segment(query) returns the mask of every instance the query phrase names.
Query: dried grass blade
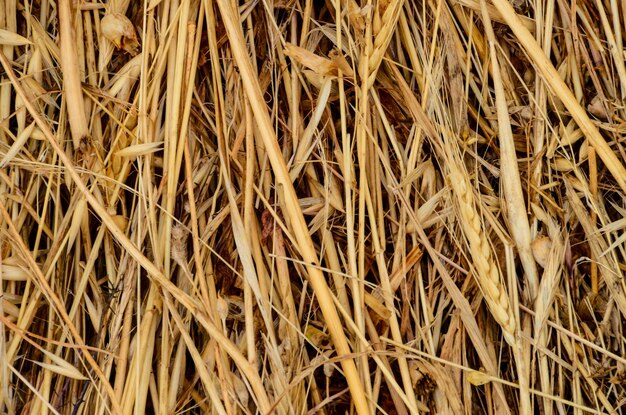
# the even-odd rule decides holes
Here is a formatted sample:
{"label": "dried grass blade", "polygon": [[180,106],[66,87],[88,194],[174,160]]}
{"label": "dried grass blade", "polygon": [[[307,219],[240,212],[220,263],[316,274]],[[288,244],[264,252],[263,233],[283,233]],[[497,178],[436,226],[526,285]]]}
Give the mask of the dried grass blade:
{"label": "dried grass blade", "polygon": [[59,10],[60,30],[60,43],[61,65],[63,69],[63,82],[65,97],[65,106],[67,110],[74,147],[74,149],[78,149],[82,140],[89,135],[89,130],[86,115],[82,91],[82,81],[79,66],[76,46],[78,41],[74,23],[76,15],[71,0],[60,0],[58,6]]}
{"label": "dried grass blade", "polygon": [[539,282],[536,265],[531,248],[531,236],[526,205],[522,189],[518,163],[505,91],[496,50],[496,38],[491,26],[491,22],[486,12],[485,1],[481,0],[483,19],[489,44],[491,66],[492,70],[498,119],[500,153],[501,187],[504,193],[511,232],[516,244],[525,273],[529,301],[533,301],[537,293]]}
{"label": "dried grass blade", "polygon": [[79,380],[87,380],[88,378],[78,371],[78,369],[71,364],[60,357],[43,349],[39,349],[52,361],[52,363],[48,363],[36,361],[31,360],[31,362],[62,376],[68,377],[72,379]]}
{"label": "dried grass blade", "polygon": [[25,144],[28,139],[31,135],[35,126],[34,122],[27,127],[23,129],[9,149],[0,162],[0,168],[3,168],[15,157]]}

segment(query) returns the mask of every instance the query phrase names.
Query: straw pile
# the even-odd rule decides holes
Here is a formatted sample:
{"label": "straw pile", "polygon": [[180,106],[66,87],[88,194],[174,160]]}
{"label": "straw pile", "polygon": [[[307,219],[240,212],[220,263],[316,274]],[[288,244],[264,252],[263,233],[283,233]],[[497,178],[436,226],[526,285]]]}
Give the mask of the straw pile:
{"label": "straw pile", "polygon": [[264,1],[192,0],[4,1],[0,5],[0,412],[4,414],[375,414],[460,413],[541,414],[624,413],[626,406],[625,191],[626,73],[624,40],[626,3],[615,1],[494,0]]}

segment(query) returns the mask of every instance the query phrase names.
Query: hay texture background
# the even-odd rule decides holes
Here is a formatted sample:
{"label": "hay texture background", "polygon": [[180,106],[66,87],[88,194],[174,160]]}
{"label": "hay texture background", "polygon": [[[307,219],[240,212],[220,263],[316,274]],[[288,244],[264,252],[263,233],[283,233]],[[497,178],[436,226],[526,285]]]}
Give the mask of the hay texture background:
{"label": "hay texture background", "polygon": [[626,131],[626,3],[618,0],[264,0],[26,1],[0,1],[0,413],[5,414],[538,414],[623,414],[626,410],[626,283],[626,179],[624,138]]}

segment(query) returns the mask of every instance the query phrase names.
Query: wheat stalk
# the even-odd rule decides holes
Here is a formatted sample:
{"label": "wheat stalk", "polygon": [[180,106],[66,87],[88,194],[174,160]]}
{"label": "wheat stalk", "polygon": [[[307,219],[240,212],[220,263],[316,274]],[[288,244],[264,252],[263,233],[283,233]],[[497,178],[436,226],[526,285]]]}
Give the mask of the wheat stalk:
{"label": "wheat stalk", "polygon": [[[368,57],[367,73],[361,75],[367,80],[366,84],[368,89],[373,85],[378,71],[391,40],[399,19],[404,4],[404,0],[397,0],[385,5],[385,1],[379,2],[374,18],[373,42],[370,42],[366,48]],[[380,10],[383,6],[385,10]]]}
{"label": "wheat stalk", "polygon": [[449,182],[458,202],[458,211],[461,219],[461,223],[470,248],[471,256],[476,272],[477,281],[494,318],[502,328],[505,339],[512,347],[517,343],[515,338],[517,326],[508,295],[501,278],[500,272],[494,261],[490,244],[484,232],[482,223],[474,201],[474,195],[466,174],[462,174],[456,167],[450,166]]}
{"label": "wheat stalk", "polygon": [[468,174],[462,170],[460,163],[454,161],[455,157],[448,157],[449,181],[458,202],[458,210],[465,236],[469,245],[472,261],[476,271],[474,274],[493,317],[502,329],[504,339],[511,347],[516,360],[520,389],[520,407],[521,413],[530,413],[531,409],[527,368],[518,333],[518,323],[512,308],[510,299],[505,286],[499,269],[495,262],[490,243],[484,231],[479,212],[476,207],[475,197],[471,187]]}

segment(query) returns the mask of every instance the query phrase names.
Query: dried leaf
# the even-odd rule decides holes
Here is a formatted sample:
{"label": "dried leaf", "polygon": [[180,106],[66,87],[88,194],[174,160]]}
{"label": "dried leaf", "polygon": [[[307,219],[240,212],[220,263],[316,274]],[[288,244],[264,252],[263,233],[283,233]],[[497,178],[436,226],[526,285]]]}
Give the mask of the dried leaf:
{"label": "dried leaf", "polygon": [[122,49],[134,55],[139,45],[139,44],[133,24],[126,16],[120,13],[111,13],[104,16],[101,22],[101,28],[103,36],[113,43],[118,49]]}
{"label": "dried leaf", "polygon": [[290,57],[296,62],[313,71],[319,75],[329,75],[336,76],[338,67],[336,62],[330,59],[319,56],[303,48],[290,43],[285,44],[285,54]]}
{"label": "dried leaf", "polygon": [[466,378],[472,385],[477,386],[483,385],[488,383],[491,381],[491,377],[485,373],[484,373],[480,371],[476,371],[474,370],[466,374]]}
{"label": "dried leaf", "polygon": [[548,262],[550,255],[552,244],[550,237],[542,236],[535,239],[532,243],[532,249],[533,255],[537,263],[543,268],[545,268]]}
{"label": "dried leaf", "polygon": [[78,380],[86,380],[87,378],[72,364],[60,357],[55,354],[48,351],[43,348],[39,350],[47,357],[51,360],[52,364],[34,361],[33,362],[40,366],[53,372],[61,375],[67,377]]}
{"label": "dried leaf", "polygon": [[132,145],[125,148],[116,152],[116,156],[122,157],[137,158],[135,157],[151,154],[160,150],[163,143],[161,142],[153,142],[151,143],[145,143]]}
{"label": "dried leaf", "polygon": [[18,265],[7,264],[4,260],[0,268],[1,276],[2,280],[7,281],[27,281],[31,276],[30,272]]}
{"label": "dried leaf", "polygon": [[29,44],[32,44],[32,42],[16,33],[4,29],[0,29],[0,45],[13,46],[21,46]]}
{"label": "dried leaf", "polygon": [[598,95],[596,95],[587,106],[587,110],[593,115],[601,119],[608,119],[607,109]]}
{"label": "dried leaf", "polygon": [[4,156],[0,162],[0,168],[5,167],[17,154],[22,148],[28,139],[31,135],[35,126],[34,122],[28,126],[20,133],[15,141],[9,150]]}
{"label": "dried leaf", "polygon": [[329,346],[329,338],[328,334],[323,332],[323,331],[312,325],[307,325],[305,332],[305,337],[314,345],[318,348],[323,349],[327,349]]}

